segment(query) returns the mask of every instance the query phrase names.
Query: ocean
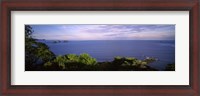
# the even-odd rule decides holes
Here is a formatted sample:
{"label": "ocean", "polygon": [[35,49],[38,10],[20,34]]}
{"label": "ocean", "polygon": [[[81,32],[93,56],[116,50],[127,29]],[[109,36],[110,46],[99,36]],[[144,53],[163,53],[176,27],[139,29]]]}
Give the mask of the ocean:
{"label": "ocean", "polygon": [[71,54],[75,54],[80,55],[78,54],[87,53],[91,55],[89,56],[95,57],[98,62],[111,61],[115,59],[113,58],[117,56],[128,57],[135,57],[139,59],[144,59],[147,57],[153,57],[157,59],[159,59],[158,60],[148,65],[159,70],[164,70],[167,64],[174,63],[175,63],[175,41],[173,40],[98,40],[78,41],[62,41],[55,43],[51,40],[38,40],[48,45],[51,51],[55,53],[53,54],[60,55]]}

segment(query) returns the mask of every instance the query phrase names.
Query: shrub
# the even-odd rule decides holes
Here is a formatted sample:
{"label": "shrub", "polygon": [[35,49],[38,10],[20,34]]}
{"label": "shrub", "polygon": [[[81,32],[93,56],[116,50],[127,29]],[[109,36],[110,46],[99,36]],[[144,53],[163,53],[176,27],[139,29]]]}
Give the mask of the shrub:
{"label": "shrub", "polygon": [[175,71],[175,64],[168,64],[165,69],[165,71]]}
{"label": "shrub", "polygon": [[89,54],[84,53],[80,55],[79,58],[79,62],[87,65],[95,65],[97,63],[96,59],[91,57]]}
{"label": "shrub", "polygon": [[69,54],[64,57],[67,57],[67,61],[70,62],[79,62],[79,57],[75,54]]}
{"label": "shrub", "polygon": [[152,62],[156,61],[156,58],[146,57],[147,58],[143,60],[148,63],[152,63]]}
{"label": "shrub", "polygon": [[48,67],[53,65],[52,64],[49,60],[49,62],[46,62],[44,65],[44,67]]}
{"label": "shrub", "polygon": [[129,57],[124,58],[128,61],[135,61],[136,59],[137,58]]}
{"label": "shrub", "polygon": [[[96,68],[93,66],[97,64],[97,63],[96,59],[92,58],[89,54],[83,53],[84,54],[80,54],[80,56],[79,56],[75,54],[70,54],[62,56],[58,56],[54,59],[52,63],[55,64],[56,64],[63,70],[84,70],[82,69],[89,70],[94,70],[90,68]],[[53,65],[51,63],[51,62],[48,62],[44,64],[45,67]]]}
{"label": "shrub", "polygon": [[117,56],[113,59],[115,60],[119,60],[123,58],[119,56],[118,56]]}

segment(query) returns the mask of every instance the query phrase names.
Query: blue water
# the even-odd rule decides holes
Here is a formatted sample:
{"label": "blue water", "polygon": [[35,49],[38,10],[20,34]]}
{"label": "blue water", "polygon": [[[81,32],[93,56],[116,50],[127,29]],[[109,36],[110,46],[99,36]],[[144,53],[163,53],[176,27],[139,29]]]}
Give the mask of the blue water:
{"label": "blue water", "polygon": [[53,43],[53,41],[49,41],[45,40],[47,41],[40,41],[47,44],[52,52],[57,55],[74,54],[88,53],[89,54],[93,57],[97,59],[98,62],[108,61],[112,61],[113,60],[115,56],[131,57],[135,57],[139,59],[143,59],[147,56],[149,57],[153,57],[159,59],[156,62],[149,64],[150,66],[160,70],[163,70],[167,64],[171,63],[175,63],[175,41],[169,40],[103,40],[77,41],[72,41],[56,43]]}

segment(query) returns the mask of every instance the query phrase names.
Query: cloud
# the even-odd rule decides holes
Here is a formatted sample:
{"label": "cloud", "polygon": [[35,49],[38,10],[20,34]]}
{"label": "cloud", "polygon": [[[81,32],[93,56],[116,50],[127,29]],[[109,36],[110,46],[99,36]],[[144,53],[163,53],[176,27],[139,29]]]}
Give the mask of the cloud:
{"label": "cloud", "polygon": [[101,24],[97,25],[93,24],[89,25],[89,24],[76,24],[72,25],[35,25],[34,24],[33,29],[37,32],[34,34],[35,38],[46,39],[44,38],[53,39],[58,39],[77,40],[120,40],[124,40],[131,39],[129,40],[146,39],[144,40],[149,39],[174,39],[175,37],[175,25],[162,25],[158,24],[150,25],[144,25],[140,24],[140,25],[123,24],[119,25],[109,24]]}

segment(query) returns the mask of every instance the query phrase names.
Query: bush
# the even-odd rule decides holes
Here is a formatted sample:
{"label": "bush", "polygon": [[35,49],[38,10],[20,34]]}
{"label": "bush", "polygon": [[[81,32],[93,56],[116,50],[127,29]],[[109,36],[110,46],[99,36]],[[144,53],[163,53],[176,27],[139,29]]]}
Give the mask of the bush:
{"label": "bush", "polygon": [[175,64],[168,64],[165,69],[165,71],[175,71]]}
{"label": "bush", "polygon": [[50,67],[54,64],[57,64],[55,65],[59,66],[60,69],[65,70],[95,70],[96,68],[95,66],[97,63],[96,59],[91,57],[89,54],[83,53],[84,54],[80,54],[80,56],[79,56],[75,54],[70,54],[62,56],[57,56],[52,62],[48,62],[44,64],[44,67]]}
{"label": "bush", "polygon": [[118,56],[117,56],[113,59],[116,60],[121,60],[122,57]]}
{"label": "bush", "polygon": [[54,63],[58,64],[59,67],[64,70],[66,68],[65,65],[67,61],[67,59],[63,56],[58,56],[53,60],[54,62]]}
{"label": "bush", "polygon": [[79,62],[79,56],[78,56],[75,54],[69,54],[64,56],[67,57],[67,62]]}
{"label": "bush", "polygon": [[44,65],[44,67],[48,67],[53,65],[52,64],[49,60],[49,62],[46,62]]}
{"label": "bush", "polygon": [[81,54],[79,57],[79,62],[87,65],[95,65],[97,62],[95,58],[92,58],[89,54],[83,53],[85,54]]}

